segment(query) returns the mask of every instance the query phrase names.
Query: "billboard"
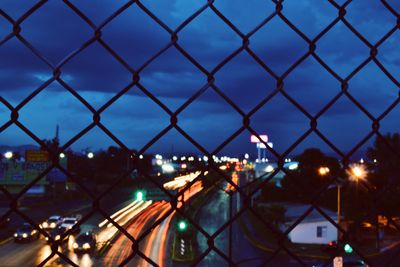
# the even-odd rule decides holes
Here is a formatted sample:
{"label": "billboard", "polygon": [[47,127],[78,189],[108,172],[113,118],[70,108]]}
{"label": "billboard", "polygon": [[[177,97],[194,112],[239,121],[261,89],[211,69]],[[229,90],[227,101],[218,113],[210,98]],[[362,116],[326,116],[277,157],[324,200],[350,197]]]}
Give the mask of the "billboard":
{"label": "billboard", "polygon": [[49,154],[47,151],[39,150],[26,150],[25,154],[25,158],[27,162],[45,162],[49,161]]}
{"label": "billboard", "polygon": [[263,142],[267,143],[268,141],[268,136],[264,134],[260,135],[259,136],[259,137],[255,135],[251,135],[250,141],[252,142],[250,143],[259,143],[263,141]]}
{"label": "billboard", "polygon": [[[25,153],[25,179],[26,181],[30,181],[34,179],[42,173],[49,165],[50,164],[49,159],[49,154],[47,151],[39,150],[26,150]],[[39,181],[39,183],[46,183],[46,176]]]}

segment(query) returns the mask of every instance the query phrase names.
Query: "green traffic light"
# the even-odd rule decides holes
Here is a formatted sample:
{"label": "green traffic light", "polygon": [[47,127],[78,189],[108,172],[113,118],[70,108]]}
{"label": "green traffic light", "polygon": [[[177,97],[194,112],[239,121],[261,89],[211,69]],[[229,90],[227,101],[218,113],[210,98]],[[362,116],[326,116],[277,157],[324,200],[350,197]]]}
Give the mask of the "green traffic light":
{"label": "green traffic light", "polygon": [[187,226],[186,222],[182,221],[181,220],[178,224],[178,226],[179,230],[184,231],[187,227]]}
{"label": "green traffic light", "polygon": [[345,252],[348,253],[352,253],[353,251],[352,247],[348,244],[345,244],[344,249]]}
{"label": "green traffic light", "polygon": [[144,196],[143,192],[139,191],[136,193],[136,200],[141,201],[143,200]]}

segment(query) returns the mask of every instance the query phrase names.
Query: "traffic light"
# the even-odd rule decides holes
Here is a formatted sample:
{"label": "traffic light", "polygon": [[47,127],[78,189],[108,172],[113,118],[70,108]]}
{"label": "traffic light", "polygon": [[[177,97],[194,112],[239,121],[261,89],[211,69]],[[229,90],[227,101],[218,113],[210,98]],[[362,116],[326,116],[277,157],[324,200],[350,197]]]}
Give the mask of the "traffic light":
{"label": "traffic light", "polygon": [[178,224],[178,229],[181,231],[185,231],[187,228],[187,223],[184,221],[179,221]]}
{"label": "traffic light", "polygon": [[352,253],[353,252],[353,248],[348,244],[345,244],[344,247],[344,251],[347,253]]}
{"label": "traffic light", "polygon": [[144,193],[142,191],[138,191],[137,193],[136,191],[136,200],[139,201],[143,201],[144,197]]}

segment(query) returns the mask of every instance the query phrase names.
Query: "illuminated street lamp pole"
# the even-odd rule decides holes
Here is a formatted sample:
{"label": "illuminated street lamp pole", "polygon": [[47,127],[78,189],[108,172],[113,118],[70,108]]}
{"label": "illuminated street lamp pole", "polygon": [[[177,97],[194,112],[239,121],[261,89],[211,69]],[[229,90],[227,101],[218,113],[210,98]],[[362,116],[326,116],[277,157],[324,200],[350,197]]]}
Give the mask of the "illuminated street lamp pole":
{"label": "illuminated street lamp pole", "polygon": [[[350,180],[358,182],[359,181],[364,180],[367,174],[367,173],[363,165],[357,165],[359,164],[355,165],[351,165],[349,169],[346,171],[350,179]],[[336,182],[337,190],[337,223],[340,227],[341,213],[341,186],[340,182]],[[325,176],[329,175],[330,171],[331,170],[327,167],[323,166],[318,169],[319,176]],[[337,240],[339,243],[340,233],[338,229],[337,236]]]}
{"label": "illuminated street lamp pole", "polygon": [[[338,181],[336,184],[337,190],[337,222],[338,226],[340,226],[341,208],[341,185]],[[330,169],[327,167],[321,166],[318,170],[319,175],[324,176],[328,175],[330,173]],[[339,242],[340,235],[340,231],[338,229],[337,231],[337,242]]]}

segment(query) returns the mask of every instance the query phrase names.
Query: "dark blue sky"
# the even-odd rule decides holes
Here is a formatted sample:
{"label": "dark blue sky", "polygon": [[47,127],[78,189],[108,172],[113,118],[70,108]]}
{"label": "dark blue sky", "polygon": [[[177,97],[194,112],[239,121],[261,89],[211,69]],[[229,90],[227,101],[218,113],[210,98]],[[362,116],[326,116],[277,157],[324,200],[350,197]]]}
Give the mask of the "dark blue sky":
{"label": "dark blue sky", "polygon": [[[54,65],[94,36],[93,29],[63,2],[54,0],[46,3],[22,22],[20,34]],[[73,58],[61,68],[61,78],[97,110],[132,81],[132,74],[105,50],[99,43],[95,42]],[[61,142],[66,142],[93,121],[91,112],[57,82],[53,82],[20,110],[19,121],[41,138],[53,138],[56,124],[60,124]],[[138,69],[150,58],[170,42],[170,35],[134,3],[102,29],[102,40],[107,44],[134,69]],[[169,115],[150,99],[135,85],[121,98],[101,114],[101,122],[130,148],[140,148],[169,124]],[[140,83],[173,112],[207,83],[207,76],[172,46],[140,72]],[[222,98],[211,87],[178,116],[178,125],[211,152],[242,125],[242,117]],[[219,63],[242,45],[242,39],[219,18],[209,7],[178,33],[178,44],[208,71],[212,71]],[[52,76],[52,70],[36,56],[15,36],[0,46],[0,95],[14,107]],[[246,51],[242,51],[215,74],[215,85],[246,113],[276,89],[276,81]],[[288,68],[308,51],[308,44],[277,16],[250,37],[250,48],[278,76],[282,75]],[[268,134],[278,152],[283,152],[310,127],[310,120],[279,92],[275,97],[251,117],[251,126],[261,134]],[[313,116],[340,91],[340,82],[310,56],[284,79],[284,90]],[[318,121],[318,129],[344,152],[348,151],[367,135],[371,129],[372,121],[344,95]],[[370,55],[370,49],[340,21],[316,43],[315,53],[341,77],[345,78]],[[362,70],[349,80],[349,93],[377,118],[399,97],[399,88],[371,61]],[[356,0],[346,6],[346,20],[373,45],[396,25],[396,17],[379,1]],[[303,0],[283,1],[282,14],[311,40],[338,16],[338,9],[327,1]],[[247,34],[275,10],[274,1],[262,1],[216,0],[214,6],[232,22],[243,34]],[[196,0],[148,1],[140,1],[173,31],[207,1]],[[400,80],[400,33],[398,28],[378,49],[378,59],[396,80]],[[128,1],[101,1],[70,1],[97,26]],[[173,129],[154,145],[149,151],[174,151],[178,152],[197,151],[188,141]],[[71,146],[75,149],[102,148],[115,143],[96,127],[84,137]],[[15,21],[37,2],[36,1],[1,0],[0,8]],[[35,143],[14,125],[0,133],[0,143],[14,145]],[[255,148],[248,142],[250,133],[246,130],[225,148],[226,153],[255,152]],[[381,133],[398,131],[400,110],[397,106],[381,123]],[[332,150],[312,133],[295,152],[310,146],[318,146],[328,153]],[[12,32],[12,25],[1,15],[0,20],[0,40]],[[4,105],[0,105],[0,125],[6,124],[11,114]],[[400,2],[387,0],[395,12],[400,12]],[[346,1],[335,1],[339,5]]]}

